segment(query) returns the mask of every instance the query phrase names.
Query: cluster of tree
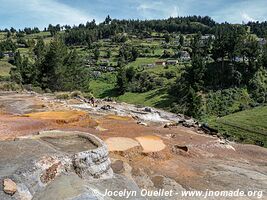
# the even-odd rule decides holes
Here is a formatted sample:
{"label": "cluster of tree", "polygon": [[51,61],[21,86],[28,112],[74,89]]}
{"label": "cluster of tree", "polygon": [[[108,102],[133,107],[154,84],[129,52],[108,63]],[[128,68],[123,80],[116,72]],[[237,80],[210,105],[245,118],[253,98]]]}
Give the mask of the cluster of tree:
{"label": "cluster of tree", "polygon": [[169,92],[171,96],[175,97],[175,102],[176,102],[173,107],[173,111],[186,114],[189,116],[200,117],[202,114],[202,106],[203,102],[202,91],[204,88],[204,83],[203,78],[205,74],[206,68],[206,64],[202,56],[198,53],[197,53],[192,56],[192,65],[187,67],[181,76],[177,78],[175,84],[171,87]]}
{"label": "cluster of tree", "polygon": [[[217,24],[209,17],[192,16],[186,17],[182,17],[172,18],[161,20],[122,20],[112,19],[108,16],[103,23],[96,25],[95,21],[89,22],[74,27],[64,26],[66,30],[65,40],[67,45],[87,45],[93,43],[99,39],[108,38],[113,38],[113,41],[118,42],[124,42],[128,39],[124,34],[120,35],[117,33],[128,33],[135,34],[140,37],[148,37],[147,32],[153,32],[151,31],[162,32],[166,32],[173,33],[171,32],[192,33],[200,32],[203,34],[212,32],[212,28]],[[168,40],[168,38],[165,39]]]}
{"label": "cluster of tree", "polygon": [[0,42],[0,53],[2,53],[8,51],[15,52],[17,48],[16,42],[15,44],[11,39],[7,39],[7,40]]}
{"label": "cluster of tree", "polygon": [[121,59],[122,60],[126,62],[130,62],[134,61],[138,58],[139,54],[139,52],[137,48],[133,46],[125,45],[124,45],[120,48],[119,52],[119,56]]}
{"label": "cluster of tree", "polygon": [[[67,25],[61,27],[59,24],[55,26],[50,25],[46,30],[50,31],[52,35],[61,30],[61,28],[66,30],[65,39],[66,44],[71,45],[89,45],[96,41],[100,39],[107,38],[112,38],[116,42],[125,42],[127,39],[127,37],[118,33],[125,33],[134,34],[140,38],[144,37],[148,37],[151,35],[149,33],[154,31],[160,33],[170,33],[179,32],[183,34],[191,34],[200,32],[203,35],[208,33],[212,33],[214,34],[221,25],[217,23],[208,16],[203,17],[199,16],[178,17],[166,19],[158,20],[122,20],[112,19],[108,16],[103,23],[97,25],[94,20],[85,24],[80,24],[79,26],[75,26],[71,27]],[[266,36],[266,22],[258,23],[260,22],[250,22],[244,25],[239,25],[243,27],[250,26],[253,33],[255,33],[259,36],[264,37]],[[164,35],[167,44],[170,40],[170,36],[167,34]]]}
{"label": "cluster of tree", "polygon": [[97,26],[98,25],[93,25],[92,22],[90,23],[85,24],[87,25],[81,25],[77,27],[74,27],[70,29],[66,30],[65,39],[66,44],[69,45],[89,45],[89,46],[94,42],[95,42],[100,39],[107,38],[111,38],[109,37],[115,36],[116,30],[112,25],[101,24]]}
{"label": "cluster of tree", "polygon": [[258,22],[258,21],[256,22],[250,22],[247,24],[250,28],[252,32],[253,33],[260,37],[267,37],[267,21],[263,22]]}
{"label": "cluster of tree", "polygon": [[[192,51],[192,65],[186,68],[183,74],[177,80],[170,90],[170,94],[176,99],[175,108],[177,112],[182,112],[188,115],[196,117],[200,117],[203,113],[202,113],[204,106],[203,100],[207,94],[213,91],[219,91],[226,90],[230,88],[247,88],[250,96],[255,103],[263,103],[267,101],[266,95],[267,81],[267,67],[266,63],[267,57],[267,44],[262,48],[255,37],[251,36],[247,31],[244,26],[240,26],[227,24],[222,24],[216,27],[215,38],[212,45],[209,43],[203,44],[197,34],[195,37],[191,45]],[[215,60],[212,62],[207,62],[206,56],[210,56]],[[236,99],[233,97],[227,97],[227,101],[231,103],[229,99]],[[220,111],[227,110],[224,106]],[[234,93],[229,94],[234,95]]]}
{"label": "cluster of tree", "polygon": [[126,92],[136,92],[140,93],[149,91],[163,86],[164,83],[162,78],[160,78],[154,75],[152,75],[147,72],[136,72],[136,70],[132,67],[127,68],[125,67],[121,67],[118,72],[117,77],[117,89],[119,94],[123,94]]}
{"label": "cluster of tree", "polygon": [[60,37],[55,37],[48,47],[45,45],[43,40],[39,39],[33,50],[34,54],[32,60],[25,56],[21,56],[19,50],[16,54],[14,60],[14,66],[11,70],[11,79],[16,82],[20,84],[31,84],[35,86],[40,87],[43,89],[48,89],[52,91],[77,90],[85,91],[89,89],[89,82],[88,84],[89,72],[83,67],[76,50],[71,51],[66,47],[63,41]]}
{"label": "cluster of tree", "polygon": [[55,36],[61,29],[60,23],[59,25],[58,23],[56,26],[54,26],[51,24],[50,23],[47,29],[45,29],[45,31],[49,31],[52,36]]}
{"label": "cluster of tree", "polygon": [[3,30],[0,30],[0,32],[13,33],[11,34],[18,33],[23,33],[30,34],[39,33],[40,31],[38,27],[31,28],[27,27],[25,27],[22,31],[21,29],[17,30],[13,27],[9,28],[11,29],[7,29],[7,28]]}
{"label": "cluster of tree", "polygon": [[38,27],[33,27],[35,28],[24,28],[24,30],[23,31],[19,30],[20,33],[26,33],[27,35],[32,34],[40,33],[40,31]]}

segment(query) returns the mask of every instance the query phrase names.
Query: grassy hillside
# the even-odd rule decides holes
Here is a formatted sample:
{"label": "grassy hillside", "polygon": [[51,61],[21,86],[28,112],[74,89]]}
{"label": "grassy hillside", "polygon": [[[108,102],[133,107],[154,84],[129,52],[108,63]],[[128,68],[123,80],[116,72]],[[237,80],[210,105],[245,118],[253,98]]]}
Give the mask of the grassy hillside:
{"label": "grassy hillside", "polygon": [[117,100],[117,101],[129,103],[139,105],[157,107],[161,108],[170,109],[169,108],[171,101],[167,93],[167,88],[157,89],[142,93],[138,93],[126,92],[126,93],[122,95],[118,95],[116,90],[116,86],[115,82],[109,82],[103,78],[103,79],[99,80],[95,80],[90,82],[90,87],[94,96],[98,98],[111,97]]}
{"label": "grassy hillside", "polygon": [[0,77],[8,77],[9,76],[9,72],[12,65],[5,61],[0,61]]}
{"label": "grassy hillside", "polygon": [[256,108],[240,112],[226,116],[221,118],[211,120],[210,125],[215,128],[218,128],[220,132],[222,132],[226,136],[236,141],[246,143],[259,144],[261,140],[264,144],[264,147],[267,147],[267,106],[262,106]]}

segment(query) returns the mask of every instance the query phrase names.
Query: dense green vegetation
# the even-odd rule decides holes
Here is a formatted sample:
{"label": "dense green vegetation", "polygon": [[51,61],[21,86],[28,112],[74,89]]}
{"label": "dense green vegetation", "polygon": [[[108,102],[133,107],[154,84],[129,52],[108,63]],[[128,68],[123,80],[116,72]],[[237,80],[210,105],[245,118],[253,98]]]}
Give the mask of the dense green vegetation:
{"label": "dense green vegetation", "polygon": [[[47,92],[68,91],[79,90],[83,92],[92,92],[94,96],[101,98],[112,97],[120,101],[157,107],[195,117],[204,122],[209,122],[224,132],[226,137],[239,141],[261,145],[260,140],[266,145],[265,136],[254,137],[255,131],[248,129],[241,131],[235,127],[242,126],[243,121],[237,121],[234,127],[213,119],[226,116],[246,110],[265,105],[267,100],[267,29],[266,22],[251,22],[247,24],[235,25],[226,23],[218,24],[208,17],[200,17],[196,16],[171,18],[162,20],[120,20],[112,19],[108,16],[103,23],[96,24],[94,20],[77,26],[72,26],[49,25],[43,32],[36,28],[27,28],[23,30],[7,29],[0,32],[0,77],[4,82],[12,81],[20,85],[31,86]],[[242,116],[237,114],[237,119]]]}

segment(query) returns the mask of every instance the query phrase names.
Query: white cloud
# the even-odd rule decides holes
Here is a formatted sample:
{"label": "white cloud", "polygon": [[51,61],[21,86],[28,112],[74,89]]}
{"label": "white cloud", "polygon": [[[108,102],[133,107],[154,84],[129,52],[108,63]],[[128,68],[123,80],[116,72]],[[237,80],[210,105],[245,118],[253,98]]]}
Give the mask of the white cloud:
{"label": "white cloud", "polygon": [[178,7],[177,6],[176,1],[169,1],[168,4],[166,0],[165,2],[159,1],[155,1],[151,2],[147,1],[139,1],[139,5],[137,6],[137,10],[143,17],[148,18],[162,18],[173,17],[177,17],[179,13],[178,11]]}
{"label": "white cloud", "polygon": [[170,16],[173,17],[177,17],[179,14],[177,6],[173,6],[175,7],[171,10]]}
{"label": "white cloud", "polygon": [[146,12],[144,11],[159,10],[161,8],[162,8],[163,3],[160,1],[157,1],[153,2],[144,2],[140,3],[138,7],[137,8],[138,11],[142,11]]}
{"label": "white cloud", "polygon": [[[32,20],[27,23],[31,24],[35,22],[39,23],[35,26],[41,25],[45,26],[50,23],[53,24],[67,24],[74,25],[72,24],[86,23],[84,22],[94,19],[86,13],[62,3],[61,3],[56,0],[0,0],[0,3],[7,9],[6,13],[9,12],[16,16],[15,18],[19,20],[25,19],[26,20]],[[16,7],[13,6],[16,5]]]}
{"label": "white cloud", "polygon": [[266,0],[262,0],[246,1],[238,0],[236,1],[227,3],[219,9],[214,9],[214,11],[210,13],[211,17],[214,17],[217,21],[221,22],[226,21],[234,23],[241,23],[242,21],[246,22],[251,21],[262,21],[267,20],[266,15],[267,17],[267,7]]}
{"label": "white cloud", "polygon": [[253,18],[246,13],[242,13],[241,15],[244,22],[249,22],[250,20],[250,22],[254,21],[258,21],[257,20]]}

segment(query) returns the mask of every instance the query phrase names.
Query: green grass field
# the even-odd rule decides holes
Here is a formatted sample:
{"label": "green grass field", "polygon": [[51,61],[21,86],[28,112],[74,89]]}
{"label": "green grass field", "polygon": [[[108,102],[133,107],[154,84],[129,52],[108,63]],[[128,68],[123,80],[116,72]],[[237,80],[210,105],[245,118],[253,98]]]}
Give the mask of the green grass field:
{"label": "green grass field", "polygon": [[267,147],[267,106],[262,106],[256,108],[244,111],[243,111],[220,118],[211,120],[210,123],[211,126],[219,129],[219,131],[223,133],[223,134],[236,141],[246,143],[255,144],[259,141],[262,141],[264,143],[264,147]]}
{"label": "green grass field", "polygon": [[157,89],[153,90],[143,93],[134,93],[128,92],[116,98],[117,101],[131,103],[129,104],[134,104],[138,105],[154,107],[160,108],[164,108],[165,110],[169,110],[171,105],[172,101],[169,97],[167,93],[166,88],[162,88],[164,89]]}

